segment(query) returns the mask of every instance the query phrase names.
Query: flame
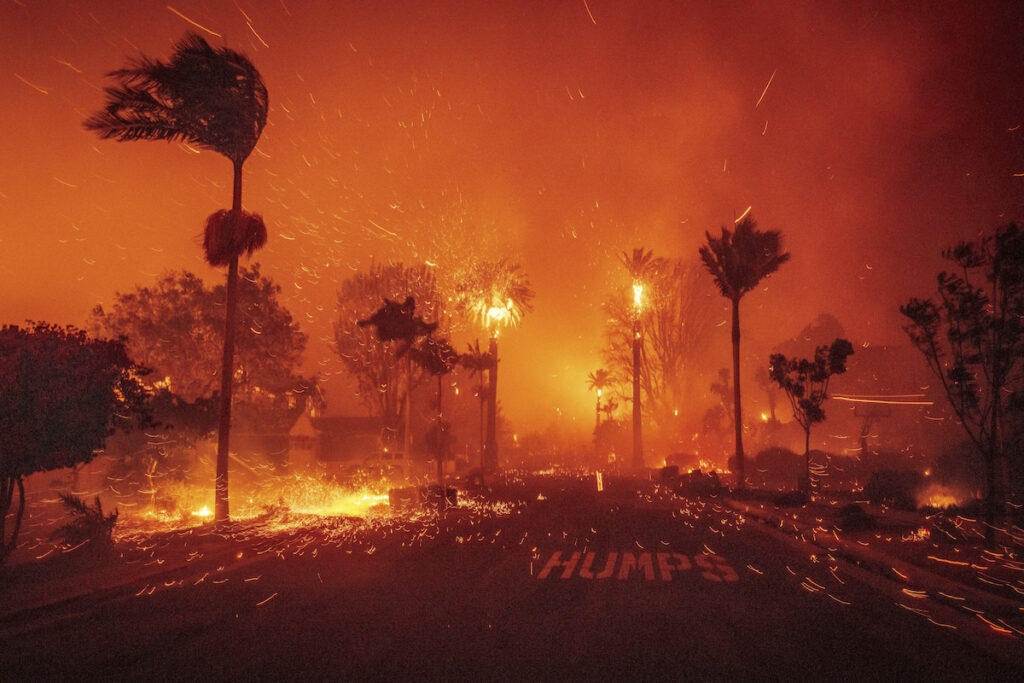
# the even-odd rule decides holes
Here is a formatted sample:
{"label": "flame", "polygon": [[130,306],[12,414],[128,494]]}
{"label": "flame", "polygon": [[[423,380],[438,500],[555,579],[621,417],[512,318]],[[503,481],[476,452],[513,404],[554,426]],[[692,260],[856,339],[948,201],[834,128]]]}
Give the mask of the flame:
{"label": "flame", "polygon": [[918,497],[918,502],[919,506],[925,506],[937,508],[945,508],[962,505],[970,497],[961,492],[945,486],[934,484],[923,489]]}
{"label": "flame", "polygon": [[643,284],[638,281],[634,281],[633,285],[632,285],[634,297],[634,306],[639,311],[643,305]]}
{"label": "flame", "polygon": [[191,513],[192,517],[197,517],[205,520],[206,519],[212,517],[213,513],[210,509],[208,505],[204,505],[198,510],[196,510]]}

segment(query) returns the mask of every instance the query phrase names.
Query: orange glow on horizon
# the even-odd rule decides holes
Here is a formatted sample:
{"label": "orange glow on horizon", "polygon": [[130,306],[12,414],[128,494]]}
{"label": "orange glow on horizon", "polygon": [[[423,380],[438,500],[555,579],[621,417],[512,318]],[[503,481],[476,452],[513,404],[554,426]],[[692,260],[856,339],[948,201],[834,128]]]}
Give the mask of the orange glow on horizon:
{"label": "orange glow on horizon", "polygon": [[[245,166],[243,208],[264,215],[270,242],[252,258],[281,288],[281,300],[308,338],[302,371],[327,377],[331,413],[354,414],[362,407],[332,346],[339,283],[373,263],[429,264],[440,279],[455,278],[468,261],[506,255],[522,264],[536,293],[535,310],[503,354],[502,411],[520,429],[543,430],[560,404],[576,419],[592,422],[593,398],[577,400],[565,368],[600,364],[607,316],[601,305],[623,276],[615,253],[635,244],[700,268],[697,251],[706,236],[748,215],[781,232],[793,259],[743,305],[744,353],[760,359],[822,312],[836,312],[850,337],[881,345],[906,346],[898,303],[927,293],[942,265],[941,253],[988,217],[1019,217],[1021,128],[1012,128],[1024,82],[989,65],[1018,63],[1022,48],[1014,36],[990,33],[991,25],[1024,25],[1024,5],[966,13],[946,4],[931,8],[926,23],[917,12],[812,3],[610,5],[555,3],[509,12],[502,4],[441,1],[430,6],[400,0],[391,8],[314,3],[290,8],[275,0],[205,6],[96,4],[87,13],[40,3],[8,3],[0,8],[8,81],[5,104],[11,136],[0,172],[0,204],[10,228],[0,231],[0,247],[8,251],[0,323],[17,324],[27,319],[85,326],[94,305],[110,306],[115,293],[152,285],[163,272],[189,270],[209,284],[222,282],[224,272],[207,266],[195,241],[208,214],[231,205],[231,167],[221,155],[192,145],[101,140],[81,126],[85,117],[102,106],[106,74],[142,54],[162,60],[189,29],[247,55],[265,78],[271,103],[267,127]],[[476,327],[496,336],[518,319],[501,294],[474,312]],[[709,349],[686,362],[695,401],[724,363]],[[649,281],[633,289],[633,305],[646,311],[661,306]],[[711,350],[729,346],[727,324],[709,333]],[[922,174],[920,169],[969,167],[972,174]],[[722,51],[714,36],[727,34],[744,49]],[[727,302],[711,290],[718,321],[728,317]],[[452,342],[461,350],[474,333],[455,327]],[[821,225],[839,238],[822,249]],[[947,87],[935,89],[936,73],[945,73]]]}

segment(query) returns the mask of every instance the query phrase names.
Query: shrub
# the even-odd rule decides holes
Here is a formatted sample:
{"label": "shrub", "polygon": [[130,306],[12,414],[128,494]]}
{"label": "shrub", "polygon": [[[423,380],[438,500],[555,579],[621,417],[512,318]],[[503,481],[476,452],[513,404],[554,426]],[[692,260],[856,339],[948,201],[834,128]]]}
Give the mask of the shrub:
{"label": "shrub", "polygon": [[843,531],[857,531],[870,529],[874,527],[874,519],[859,504],[851,503],[840,508],[838,516],[838,523]]}
{"label": "shrub", "polygon": [[778,507],[800,507],[804,505],[808,502],[808,494],[803,491],[791,491],[775,495],[772,502]]}
{"label": "shrub", "polygon": [[872,473],[865,487],[864,493],[871,502],[878,504],[885,504],[895,508],[907,510],[917,510],[917,495],[924,483],[922,475],[918,472],[901,470],[879,470]]}
{"label": "shrub", "polygon": [[805,467],[803,457],[788,449],[780,447],[771,447],[758,452],[753,459],[753,470],[749,474],[752,481],[759,481],[765,485],[780,486],[793,486],[799,477],[803,475]]}
{"label": "shrub", "polygon": [[118,516],[117,510],[110,514],[104,514],[99,496],[96,496],[94,504],[90,506],[82,498],[70,493],[61,493],[60,498],[65,507],[71,515],[71,521],[55,530],[52,537],[61,539],[65,545],[74,547],[89,541],[94,547],[110,548],[113,544],[112,535]]}

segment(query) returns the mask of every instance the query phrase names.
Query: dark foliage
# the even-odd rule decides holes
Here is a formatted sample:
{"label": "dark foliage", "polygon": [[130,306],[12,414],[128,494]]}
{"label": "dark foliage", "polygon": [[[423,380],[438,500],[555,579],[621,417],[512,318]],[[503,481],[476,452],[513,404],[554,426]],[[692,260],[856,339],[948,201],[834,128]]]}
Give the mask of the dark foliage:
{"label": "dark foliage", "polygon": [[452,348],[447,339],[428,336],[422,340],[419,344],[409,350],[412,360],[433,376],[445,375],[452,371],[459,360],[459,354]]}
{"label": "dark foliage", "polygon": [[794,418],[805,431],[805,486],[811,486],[810,449],[810,426],[825,421],[825,414],[822,404],[828,397],[827,391],[831,376],[846,372],[846,361],[853,352],[853,346],[848,340],[837,338],[831,344],[817,347],[813,359],[791,359],[777,353],[770,357],[769,377],[785,392],[790,402]]}
{"label": "dark foliage", "polygon": [[[130,357],[153,369],[153,382],[171,392],[164,400],[157,391],[158,420],[183,427],[205,427],[206,410],[218,411],[216,402],[207,403],[220,386],[226,296],[224,285],[209,286],[189,271],[171,271],[161,276],[155,283],[117,294],[110,308],[97,307],[92,311],[91,326],[95,333],[110,336],[124,336]],[[290,404],[304,404],[307,396],[316,404],[321,402],[315,380],[296,374],[308,339],[280,301],[281,286],[263,274],[258,263],[240,269],[234,357],[234,415],[248,430],[261,424],[289,422],[287,416],[277,417],[283,412],[294,418]]]}
{"label": "dark foliage", "polygon": [[87,119],[84,126],[104,137],[120,141],[149,140],[183,141],[215,151],[240,164],[248,157],[258,140],[267,120],[268,94],[259,72],[247,57],[229,48],[213,48],[200,36],[190,32],[175,47],[169,63],[141,56],[126,67],[109,73],[118,85],[105,88],[107,103],[104,109]]}
{"label": "dark foliage", "polygon": [[747,215],[732,231],[721,227],[721,236],[717,238],[706,232],[707,243],[699,248],[700,257],[724,297],[737,301],[758,285],[762,279],[774,272],[790,258],[789,252],[782,252],[781,232],[776,230],[760,231],[752,216]]}
{"label": "dark foliage", "polygon": [[373,326],[378,340],[383,342],[390,341],[399,341],[404,342],[403,351],[397,355],[402,355],[417,338],[432,334],[437,329],[437,323],[426,323],[421,316],[415,316],[415,302],[413,296],[407,296],[405,300],[401,303],[385,298],[381,307],[370,316],[357,322],[358,327]]}
{"label": "dark foliage", "polygon": [[937,277],[937,297],[925,299],[913,298],[899,310],[910,321],[904,327],[913,344],[921,351],[942,388],[963,429],[984,460],[986,479],[986,541],[991,545],[997,509],[1003,505],[1010,489],[1008,478],[1015,468],[1006,459],[1020,457],[1021,449],[1007,448],[1006,439],[1014,421],[1020,423],[1024,405],[1024,232],[1013,222],[975,241],[960,243],[942,255],[956,267],[952,272],[942,271]]}
{"label": "dark foliage", "polygon": [[236,211],[222,209],[210,215],[207,219],[203,236],[203,248],[207,262],[213,266],[228,266],[232,260],[243,254],[250,257],[256,251],[262,248],[267,243],[267,230],[262,217],[258,214],[240,210]]}
{"label": "dark foliage", "polygon": [[[411,333],[427,331],[423,317],[441,321],[445,316],[442,298],[437,295],[437,285],[433,269],[423,265],[408,267],[399,262],[385,265],[374,264],[366,271],[358,272],[343,281],[339,287],[337,305],[337,317],[334,329],[334,346],[349,375],[356,381],[358,396],[371,413],[382,417],[390,423],[399,423],[405,414],[407,396],[430,376],[418,366],[414,366],[406,355],[411,342],[403,341]],[[412,321],[413,311],[419,308],[422,326]],[[392,306],[382,306],[382,302],[391,302]],[[408,363],[398,362],[401,355]]]}
{"label": "dark foliage", "polygon": [[[5,326],[0,330],[0,562],[6,559],[15,547],[25,504],[23,478],[31,474],[89,462],[116,428],[150,421],[147,393],[138,377],[147,371],[130,361],[122,340],[113,341],[88,339],[84,331],[35,322],[31,327]],[[14,515],[14,526],[8,539],[5,527],[16,487],[19,495],[19,506]]]}
{"label": "dark foliage", "polygon": [[110,548],[113,544],[112,536],[119,513],[117,509],[112,513],[104,514],[100,497],[96,496],[93,505],[89,505],[80,497],[70,493],[61,493],[60,498],[63,505],[70,515],[72,520],[53,531],[52,537],[60,539],[65,546],[74,547],[87,543],[94,549]]}
{"label": "dark foliage", "polygon": [[875,524],[874,519],[866,512],[862,506],[855,503],[851,503],[843,506],[839,510],[837,523],[842,531],[860,531],[874,528]]}
{"label": "dark foliage", "polygon": [[924,478],[920,473],[912,471],[887,469],[873,472],[864,488],[864,495],[873,503],[888,505],[895,508],[905,510],[917,510],[917,496],[924,484]]}
{"label": "dark foliage", "polygon": [[789,492],[780,493],[773,496],[772,501],[777,507],[801,507],[807,504],[809,497],[806,491],[787,491]]}

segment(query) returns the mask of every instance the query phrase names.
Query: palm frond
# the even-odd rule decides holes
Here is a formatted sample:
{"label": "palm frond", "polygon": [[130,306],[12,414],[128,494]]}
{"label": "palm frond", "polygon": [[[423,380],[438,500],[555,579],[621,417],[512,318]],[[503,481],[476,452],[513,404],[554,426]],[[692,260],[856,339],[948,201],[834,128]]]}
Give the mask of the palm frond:
{"label": "palm frond", "polygon": [[781,232],[776,230],[762,231],[757,230],[756,223],[751,216],[746,216],[736,227],[734,233],[722,226],[720,238],[706,233],[707,243],[699,248],[699,255],[724,297],[737,300],[756,287],[764,278],[773,273],[790,258],[790,253],[782,251]]}
{"label": "palm frond", "polygon": [[98,133],[101,137],[121,141],[144,140],[184,141],[222,154],[240,165],[252,151],[266,123],[268,107],[267,89],[254,65],[242,54],[226,48],[213,48],[200,36],[190,32],[174,46],[174,53],[168,62],[141,57],[129,61],[126,67],[108,73],[118,84],[105,89],[106,107],[84,121],[85,127]]}
{"label": "palm frond", "polygon": [[220,210],[208,216],[203,237],[203,247],[207,262],[214,266],[228,265],[232,259],[241,256],[244,252],[248,257],[267,243],[267,231],[264,221],[259,214],[244,211]]}

